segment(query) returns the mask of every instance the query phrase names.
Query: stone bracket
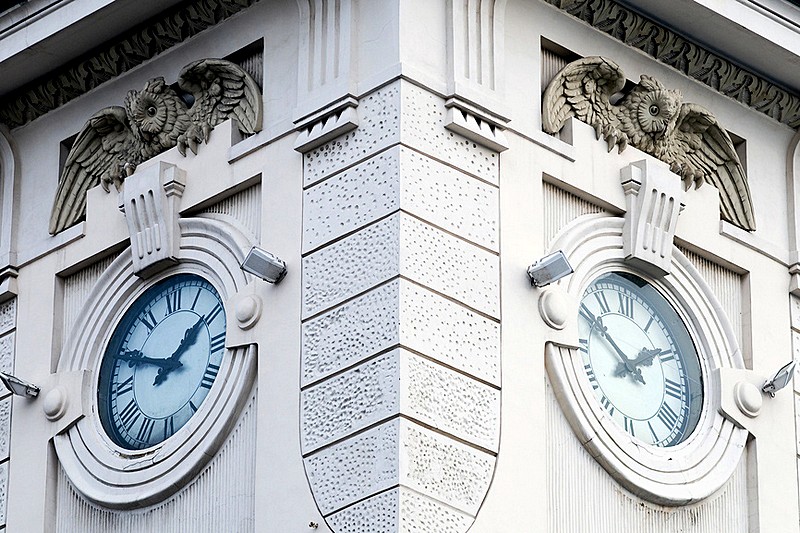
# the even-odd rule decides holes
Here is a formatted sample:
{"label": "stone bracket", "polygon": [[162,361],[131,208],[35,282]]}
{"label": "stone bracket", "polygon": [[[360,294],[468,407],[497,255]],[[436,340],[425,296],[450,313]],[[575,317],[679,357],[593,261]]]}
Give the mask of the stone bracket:
{"label": "stone bracket", "polygon": [[657,276],[669,274],[671,269],[672,249],[678,216],[684,207],[683,199],[685,192],[682,181],[664,165],[648,160],[642,160],[630,164],[621,170],[621,182],[625,194],[627,210],[624,217],[623,244],[625,259]]}
{"label": "stone bracket", "polygon": [[119,208],[125,214],[130,237],[134,273],[141,278],[145,278],[176,263],[178,259],[180,242],[179,215],[179,206],[186,182],[185,172],[174,165],[163,162],[159,162],[133,174],[126,179],[119,197]]}
{"label": "stone bracket", "polygon": [[337,137],[347,133],[357,128],[359,123],[357,110],[358,102],[355,98],[348,96],[333,103],[321,110],[295,122],[299,134],[294,144],[294,149],[301,153],[305,153]]}
{"label": "stone bracket", "polygon": [[51,437],[64,432],[91,410],[91,393],[93,389],[93,372],[89,370],[84,370],[60,372],[51,375],[42,387],[42,408],[46,418],[51,422],[50,431]]}
{"label": "stone bracket", "polygon": [[447,110],[445,128],[461,135],[475,142],[498,152],[507,150],[509,145],[504,132],[507,121],[503,118],[479,109],[458,98],[451,98],[444,103]]}
{"label": "stone bracket", "polygon": [[268,298],[267,292],[271,286],[263,280],[255,279],[229,298],[225,304],[227,320],[226,339],[226,348],[244,347],[253,344],[257,344],[260,337],[259,328],[255,327],[261,318],[264,303]]}

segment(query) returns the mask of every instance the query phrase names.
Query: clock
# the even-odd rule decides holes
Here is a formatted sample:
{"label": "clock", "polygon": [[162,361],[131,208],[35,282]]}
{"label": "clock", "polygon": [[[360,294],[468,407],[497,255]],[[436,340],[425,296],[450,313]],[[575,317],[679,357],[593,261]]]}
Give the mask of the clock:
{"label": "clock", "polygon": [[149,288],[132,303],[116,327],[104,353],[99,373],[98,394],[99,415],[105,433],[117,445],[127,450],[140,450],[154,446],[169,438],[187,424],[206,398],[221,368],[225,345],[226,322],[223,302],[212,284],[196,274],[179,274],[162,280]]}
{"label": "clock", "polygon": [[578,316],[579,348],[585,373],[595,398],[602,408],[627,434],[649,445],[668,447],[678,445],[690,435],[697,425],[703,405],[703,381],[696,349],[685,325],[676,311],[661,293],[641,276],[625,272],[609,272],[594,279],[581,297]]}
{"label": "clock", "polygon": [[[541,290],[538,308],[548,328],[544,349],[548,382],[574,434],[589,456],[628,491],[661,505],[684,505],[709,497],[726,484],[740,464],[748,432],[723,416],[718,409],[721,386],[720,370],[744,368],[737,338],[716,293],[691,261],[674,244],[662,248],[669,261],[670,273],[666,275],[629,258],[625,248],[624,218],[590,214],[573,220],[554,239],[547,252],[564,251],[575,272]],[[728,292],[725,299],[736,297]]]}
{"label": "clock", "polygon": [[180,218],[180,244],[176,263],[143,279],[136,275],[133,253],[122,253],[109,264],[93,286],[59,356],[58,372],[74,381],[64,392],[70,417],[57,421],[62,425],[53,439],[58,460],[73,487],[91,502],[110,509],[131,509],[158,504],[191,483],[234,435],[243,411],[254,404],[257,344],[239,332],[254,325],[230,312],[232,303],[253,281],[239,266],[252,245],[252,238],[230,221],[206,217]]}

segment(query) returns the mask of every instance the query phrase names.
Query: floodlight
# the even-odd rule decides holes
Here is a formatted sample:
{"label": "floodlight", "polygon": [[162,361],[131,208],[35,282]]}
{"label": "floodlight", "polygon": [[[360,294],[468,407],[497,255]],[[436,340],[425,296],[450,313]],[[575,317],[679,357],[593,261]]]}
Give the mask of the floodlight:
{"label": "floodlight", "polygon": [[542,258],[527,268],[527,273],[531,280],[532,285],[539,287],[543,287],[560,279],[572,273],[573,269],[563,252],[559,250]]}
{"label": "floodlight", "polygon": [[254,246],[245,258],[241,266],[242,270],[250,273],[270,283],[277,284],[285,277],[287,270],[285,262],[269,252],[258,247]]}
{"label": "floodlight", "polygon": [[796,361],[793,360],[780,368],[773,377],[765,382],[761,390],[765,393],[767,393],[774,398],[777,391],[787,386],[791,382],[794,372],[796,364]]}
{"label": "floodlight", "polygon": [[9,391],[16,395],[29,397],[33,398],[37,397],[40,389],[35,385],[24,381],[14,376],[0,371],[0,379]]}

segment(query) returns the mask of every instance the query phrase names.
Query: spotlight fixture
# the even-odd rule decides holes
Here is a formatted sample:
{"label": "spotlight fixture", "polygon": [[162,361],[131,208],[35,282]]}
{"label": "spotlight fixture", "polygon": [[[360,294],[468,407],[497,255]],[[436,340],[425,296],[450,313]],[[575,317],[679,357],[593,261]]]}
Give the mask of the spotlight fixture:
{"label": "spotlight fixture", "polygon": [[762,392],[769,394],[773,399],[777,391],[787,386],[791,382],[794,372],[796,364],[796,360],[792,360],[777,371],[773,377],[766,381],[762,387]]}
{"label": "spotlight fixture", "polygon": [[543,287],[560,279],[572,273],[573,269],[563,252],[559,250],[542,258],[527,268],[527,273],[531,280],[531,284],[537,287]]}
{"label": "spotlight fixture", "polygon": [[40,389],[35,385],[24,381],[14,376],[0,371],[0,379],[7,389],[14,394],[20,396],[24,396],[33,398],[37,397]]}
{"label": "spotlight fixture", "polygon": [[241,266],[242,270],[252,274],[270,283],[277,284],[285,277],[287,270],[285,262],[269,252],[258,247],[254,246],[245,258]]}

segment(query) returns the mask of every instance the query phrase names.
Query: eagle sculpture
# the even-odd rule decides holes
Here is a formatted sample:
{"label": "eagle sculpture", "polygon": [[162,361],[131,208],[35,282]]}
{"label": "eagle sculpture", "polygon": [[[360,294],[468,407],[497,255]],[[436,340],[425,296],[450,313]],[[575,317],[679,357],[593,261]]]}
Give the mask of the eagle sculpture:
{"label": "eagle sculpture", "polygon": [[697,188],[707,181],[719,190],[721,218],[751,232],[756,228],[749,188],[743,168],[729,136],[709,111],[697,104],[683,103],[680,92],[666,88],[656,79],[643,74],[639,83],[614,104],[612,98],[624,88],[627,79],[620,67],[612,61],[601,57],[588,57],[571,63],[559,72],[546,89],[543,99],[543,127],[547,133],[557,133],[569,117],[574,117],[594,127],[598,140],[601,136],[606,140],[609,152],[616,145],[621,153],[629,144],[669,164],[672,171],[681,176],[687,189],[694,183]]}
{"label": "eagle sculpture", "polygon": [[160,77],[149,80],[141,91],[130,90],[125,99],[124,106],[113,106],[102,109],[90,117],[79,133],[67,157],[61,176],[52,211],[49,228],[50,234],[55,234],[85,218],[87,190],[99,184],[107,191],[112,182],[118,189],[126,177],[132,174],[140,163],[175,146],[185,156],[187,147],[195,154],[200,143],[208,140],[211,130],[218,124],[229,118],[235,118],[240,132],[251,135],[261,129],[263,107],[260,89],[254,80],[238,65],[222,59],[203,59],[184,66],[177,82],[178,90],[172,88]]}

